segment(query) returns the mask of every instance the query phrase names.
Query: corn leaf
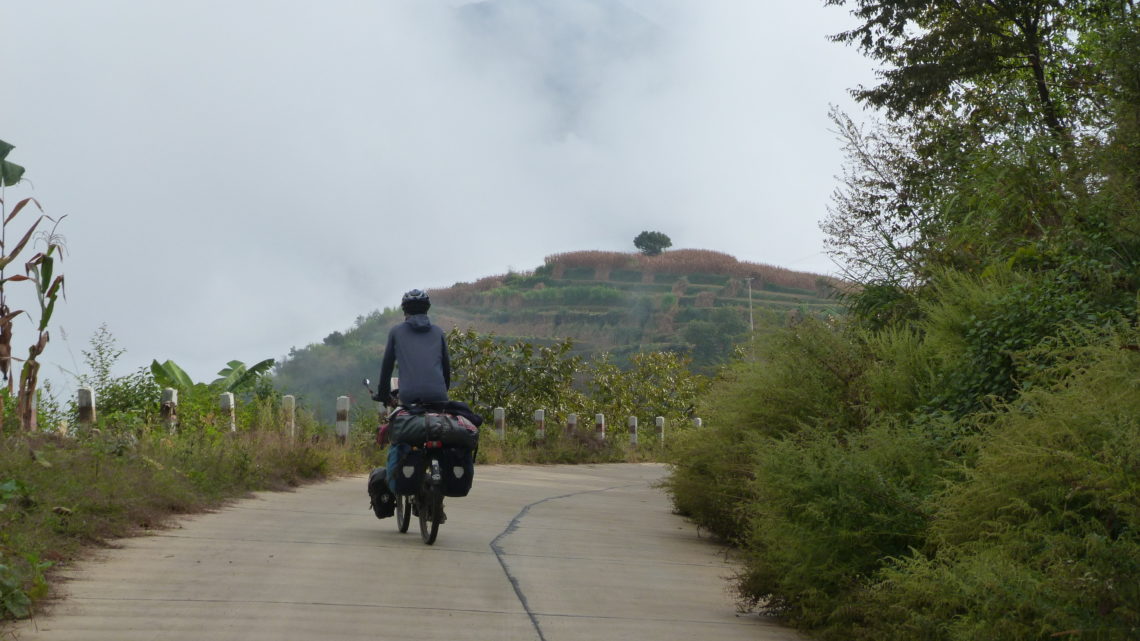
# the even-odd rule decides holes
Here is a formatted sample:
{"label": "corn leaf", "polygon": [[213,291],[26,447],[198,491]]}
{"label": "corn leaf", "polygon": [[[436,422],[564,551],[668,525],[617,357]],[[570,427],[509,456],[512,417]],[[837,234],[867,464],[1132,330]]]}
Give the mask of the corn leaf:
{"label": "corn leaf", "polygon": [[41,216],[28,230],[13,250],[7,255],[0,258],[0,269],[2,269],[14,260],[19,253],[29,241],[42,219]]}
{"label": "corn leaf", "polygon": [[18,213],[30,202],[35,204],[37,208],[39,208],[42,213],[43,209],[39,202],[33,198],[28,197],[22,200],[17,203],[13,210],[4,221],[5,225],[11,222]]}

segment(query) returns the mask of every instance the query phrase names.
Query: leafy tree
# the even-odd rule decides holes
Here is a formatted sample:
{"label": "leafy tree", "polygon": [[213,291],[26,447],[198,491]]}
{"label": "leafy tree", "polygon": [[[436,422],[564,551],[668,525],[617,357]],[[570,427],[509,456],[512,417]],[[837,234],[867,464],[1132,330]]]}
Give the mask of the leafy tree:
{"label": "leafy tree", "polygon": [[642,253],[648,256],[655,256],[660,254],[667,248],[672,246],[671,240],[668,236],[661,232],[653,231],[644,231],[634,238],[634,246]]}
{"label": "leafy tree", "polygon": [[917,0],[829,0],[828,5],[852,5],[861,25],[834,38],[857,46],[871,57],[885,64],[879,85],[853,91],[864,104],[884,109],[890,121],[869,132],[858,131],[846,117],[836,117],[848,156],[848,171],[826,226],[833,252],[843,259],[855,279],[876,283],[924,282],[941,267],[979,271],[1028,243],[1048,238],[1060,230],[1080,230],[1090,222],[1089,209],[1103,184],[1123,167],[1136,166],[1112,155],[1137,156],[1121,139],[1121,128],[1135,119],[1135,56],[1134,34],[1140,26],[1135,3],[1115,0],[1082,0],[1078,2]]}
{"label": "leafy tree", "polygon": [[581,358],[570,354],[573,344],[569,339],[547,346],[538,346],[525,341],[503,342],[490,335],[480,335],[471,330],[452,329],[447,336],[453,370],[457,376],[451,396],[469,403],[477,412],[489,418],[494,407],[504,407],[507,422],[517,425],[527,425],[535,409],[545,409],[551,415],[563,415],[582,406],[581,394],[573,389],[574,376],[581,366]]}
{"label": "leafy tree", "polygon": [[892,118],[954,114],[992,131],[1022,126],[1048,132],[1059,142],[1070,143],[1078,128],[1098,121],[1094,111],[1096,86],[1100,83],[1096,67],[1087,64],[1088,38],[1114,22],[1136,16],[1133,2],[1117,0],[992,0],[963,2],[959,0],[826,0],[829,5],[856,5],[853,13],[863,24],[834,37],[838,41],[856,44],[865,54],[890,66],[879,73],[883,82],[871,88],[861,87],[853,92],[860,101],[885,109]]}
{"label": "leafy tree", "polygon": [[629,369],[621,369],[605,353],[590,362],[586,370],[590,406],[593,412],[601,412],[616,421],[622,417],[637,416],[645,420],[661,416],[671,421],[684,420],[690,415],[705,384],[705,378],[690,371],[690,360],[686,355],[670,352],[647,352],[631,355]]}

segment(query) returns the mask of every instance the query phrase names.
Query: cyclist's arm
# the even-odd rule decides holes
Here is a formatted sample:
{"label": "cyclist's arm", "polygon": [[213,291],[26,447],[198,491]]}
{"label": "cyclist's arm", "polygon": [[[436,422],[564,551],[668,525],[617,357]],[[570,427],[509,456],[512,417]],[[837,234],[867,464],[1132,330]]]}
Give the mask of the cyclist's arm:
{"label": "cyclist's arm", "polygon": [[378,395],[381,402],[387,404],[391,394],[391,378],[394,368],[396,359],[395,340],[394,334],[390,331],[382,360],[378,390]]}
{"label": "cyclist's arm", "polygon": [[445,337],[441,337],[442,347],[442,363],[443,375],[445,383],[445,389],[450,389],[451,371],[448,346]]}

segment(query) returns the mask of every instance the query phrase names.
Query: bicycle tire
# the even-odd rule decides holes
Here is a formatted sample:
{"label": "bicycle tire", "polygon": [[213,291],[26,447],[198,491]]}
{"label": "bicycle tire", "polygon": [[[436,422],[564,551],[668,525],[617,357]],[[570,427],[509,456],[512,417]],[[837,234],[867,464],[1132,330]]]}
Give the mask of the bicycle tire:
{"label": "bicycle tire", "polygon": [[426,483],[419,496],[423,500],[418,503],[418,512],[421,536],[425,544],[432,545],[437,537],[443,511],[443,497],[440,487]]}
{"label": "bicycle tire", "polygon": [[412,513],[411,506],[411,495],[396,496],[396,523],[400,533],[406,533],[409,528]]}

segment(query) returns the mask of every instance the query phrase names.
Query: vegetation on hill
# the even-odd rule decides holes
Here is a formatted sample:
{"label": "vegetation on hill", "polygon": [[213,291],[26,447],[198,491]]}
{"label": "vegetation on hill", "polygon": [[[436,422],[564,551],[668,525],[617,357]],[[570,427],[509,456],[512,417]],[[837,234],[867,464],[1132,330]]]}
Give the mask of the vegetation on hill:
{"label": "vegetation on hill", "polygon": [[1140,405],[1136,389],[1140,366],[1140,11],[1134,2],[831,0],[827,4],[852,6],[860,24],[840,37],[884,64],[879,85],[855,92],[865,105],[886,110],[887,122],[867,129],[836,113],[848,155],[847,175],[825,226],[833,250],[857,285],[848,315],[827,323],[810,319],[758,337],[756,347],[722,373],[697,408],[708,428],[685,436],[673,455],[671,489],[677,509],[741,547],[748,564],[736,583],[743,599],[777,612],[823,639],[927,640],[1140,639]]}
{"label": "vegetation on hill", "polygon": [[[431,319],[442,327],[494,336],[504,345],[520,341],[543,346],[571,340],[570,352],[587,360],[607,354],[617,366],[629,369],[637,353],[667,352],[689,356],[693,371],[708,375],[730,358],[735,348],[748,340],[753,325],[757,334],[787,325],[788,319],[839,314],[837,294],[844,285],[835,279],[761,264],[742,262],[726,254],[707,250],[680,249],[650,256],[639,253],[585,251],[553,255],[532,272],[506,274],[432,290]],[[275,380],[280,388],[299,395],[323,417],[331,417],[336,396],[360,393],[359,380],[376,377],[388,329],[403,319],[400,310],[393,308],[358,317],[352,329],[328,335],[322,343],[294,349],[277,369]]]}

